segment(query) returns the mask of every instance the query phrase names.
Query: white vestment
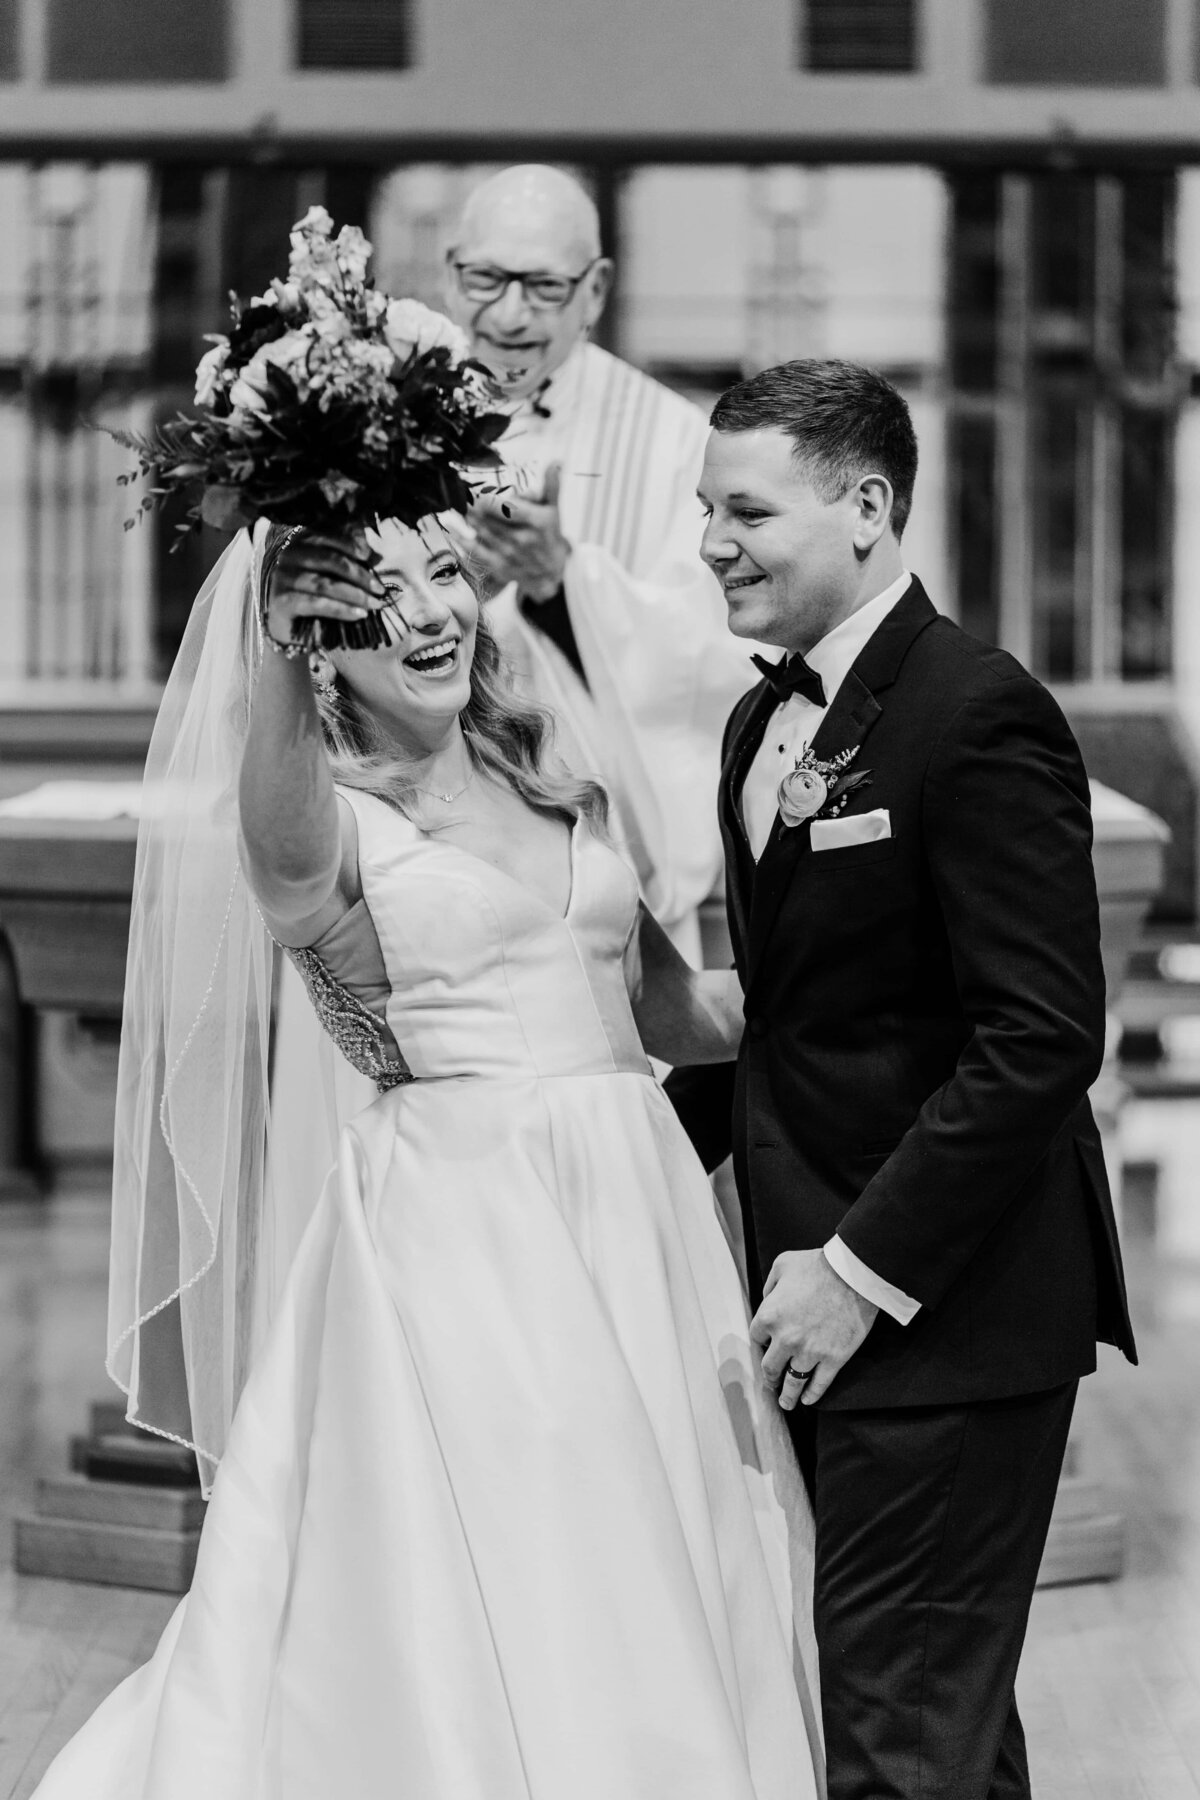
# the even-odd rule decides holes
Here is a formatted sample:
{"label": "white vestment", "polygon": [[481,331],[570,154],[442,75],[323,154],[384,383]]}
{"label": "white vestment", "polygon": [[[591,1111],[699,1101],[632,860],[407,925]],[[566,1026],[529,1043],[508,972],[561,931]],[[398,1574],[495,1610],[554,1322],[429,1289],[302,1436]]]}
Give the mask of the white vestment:
{"label": "white vestment", "polygon": [[555,714],[560,750],[578,771],[601,778],[613,799],[615,833],[637,870],[646,903],[688,956],[699,961],[696,909],[717,884],[722,866],[716,806],[721,736],[729,711],[758,675],[748,659],[754,646],[729,635],[720,587],[698,557],[703,520],[696,494],[708,426],[700,409],[629,365],[591,345],[576,350],[536,400],[519,407],[499,446],[518,489],[538,494],[548,464],[561,463],[560,508],[564,533],[572,545],[564,582],[566,602],[587,686],[552,641],[523,617],[512,587],[492,603],[492,624],[525,689]]}

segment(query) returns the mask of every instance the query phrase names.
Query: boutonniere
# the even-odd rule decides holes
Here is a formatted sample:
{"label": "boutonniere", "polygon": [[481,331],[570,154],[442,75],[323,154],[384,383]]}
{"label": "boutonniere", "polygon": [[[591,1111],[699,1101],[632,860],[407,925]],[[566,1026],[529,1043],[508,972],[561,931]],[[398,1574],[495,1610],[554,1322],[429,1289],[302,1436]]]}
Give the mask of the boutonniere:
{"label": "boutonniere", "polygon": [[850,765],[857,756],[860,746],[855,746],[828,760],[817,759],[808,747],[795,759],[794,768],[780,782],[777,795],[779,812],[784,826],[790,828],[817,818],[835,818],[840,814],[855,790],[870,784],[872,771],[868,770],[850,772]]}

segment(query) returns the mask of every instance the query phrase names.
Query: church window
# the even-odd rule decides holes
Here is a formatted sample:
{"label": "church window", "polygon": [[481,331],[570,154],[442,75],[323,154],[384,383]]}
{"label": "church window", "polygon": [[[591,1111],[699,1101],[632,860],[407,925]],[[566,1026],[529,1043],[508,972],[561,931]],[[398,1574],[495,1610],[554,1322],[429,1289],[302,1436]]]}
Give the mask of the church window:
{"label": "church window", "polygon": [[986,78],[996,84],[1065,85],[1117,87],[1162,85],[1165,79],[1166,0],[1039,0],[984,0]]}
{"label": "church window", "polygon": [[1163,679],[1170,671],[1171,457],[1179,401],[1171,266],[1176,177],[1151,170],[1120,175],[1086,173],[973,173],[953,176],[949,314],[951,540],[961,621],[979,636],[1003,643],[1045,679],[1064,684]]}
{"label": "church window", "polygon": [[229,76],[228,0],[49,0],[47,19],[47,72],[49,81],[61,83],[222,82]]}

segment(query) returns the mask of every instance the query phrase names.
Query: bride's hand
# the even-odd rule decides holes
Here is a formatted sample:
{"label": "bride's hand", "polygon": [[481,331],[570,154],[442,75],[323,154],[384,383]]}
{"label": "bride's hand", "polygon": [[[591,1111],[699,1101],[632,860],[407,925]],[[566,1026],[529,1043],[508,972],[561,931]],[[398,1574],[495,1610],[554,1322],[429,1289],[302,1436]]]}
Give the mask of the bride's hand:
{"label": "bride's hand", "polygon": [[299,535],[286,544],[269,568],[263,600],[263,621],[266,632],[280,645],[293,642],[293,620],[317,617],[359,622],[387,600],[387,590],[370,563],[371,553],[363,532],[357,531],[343,538],[317,533]]}
{"label": "bride's hand", "polygon": [[626,953],[626,980],[638,1029],[647,1053],[673,1065],[724,1063],[736,1059],[744,1024],[742,991],[734,971],[696,971],[690,967],[642,902]]}

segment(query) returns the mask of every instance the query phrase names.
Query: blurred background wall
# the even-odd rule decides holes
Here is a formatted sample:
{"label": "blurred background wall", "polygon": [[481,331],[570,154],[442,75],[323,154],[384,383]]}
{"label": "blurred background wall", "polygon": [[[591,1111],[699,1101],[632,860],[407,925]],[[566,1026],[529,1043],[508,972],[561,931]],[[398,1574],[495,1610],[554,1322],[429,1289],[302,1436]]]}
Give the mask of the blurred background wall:
{"label": "blurred background wall", "polygon": [[979,635],[1004,643],[1055,688],[1078,730],[1092,774],[1153,807],[1175,833],[1158,918],[1190,926],[1196,908],[1200,684],[1200,107],[1200,0],[740,0],[699,8],[682,0],[504,0],[0,0],[0,793],[55,769],[137,769],[160,683],[215,542],[193,540],[172,556],[173,517],[123,531],[131,499],[114,481],[127,460],[93,423],[147,422],[187,404],[203,333],[223,327],[227,290],[255,291],[285,263],[287,226],[314,200],[369,231],[382,284],[437,302],[445,228],[465,189],[491,166],[532,157],[572,166],[593,186],[621,278],[602,332],[606,345],[703,401],[740,373],[792,355],[845,355],[883,368],[909,395],[921,437],[923,469],[906,551],[939,603]]}

